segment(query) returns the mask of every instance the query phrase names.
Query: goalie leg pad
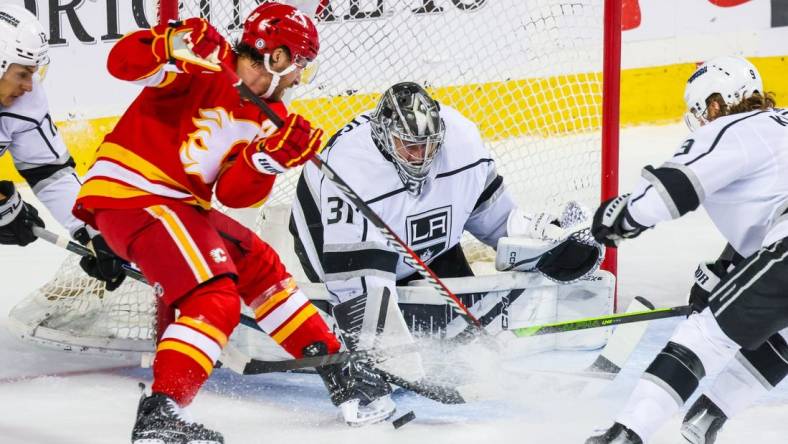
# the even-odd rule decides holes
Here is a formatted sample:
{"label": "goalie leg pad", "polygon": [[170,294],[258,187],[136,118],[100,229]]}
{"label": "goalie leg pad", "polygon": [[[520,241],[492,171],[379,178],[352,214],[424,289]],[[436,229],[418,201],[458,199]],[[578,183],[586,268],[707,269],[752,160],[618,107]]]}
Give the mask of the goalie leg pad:
{"label": "goalie leg pad", "polygon": [[[408,328],[397,302],[397,296],[388,287],[369,287],[366,294],[357,297],[336,305],[333,309],[333,316],[349,349],[356,350],[365,350],[375,348],[389,348],[404,344],[410,344],[415,341]],[[410,380],[418,380],[424,377],[424,371],[420,355],[416,353],[408,353],[381,363],[377,366],[388,372]]]}
{"label": "goalie leg pad", "polygon": [[211,373],[216,362],[231,333],[240,320],[240,299],[233,281],[225,276],[200,286],[179,302],[180,315],[177,320],[166,328],[158,345],[153,366],[153,392],[165,394],[182,406],[188,405]]}

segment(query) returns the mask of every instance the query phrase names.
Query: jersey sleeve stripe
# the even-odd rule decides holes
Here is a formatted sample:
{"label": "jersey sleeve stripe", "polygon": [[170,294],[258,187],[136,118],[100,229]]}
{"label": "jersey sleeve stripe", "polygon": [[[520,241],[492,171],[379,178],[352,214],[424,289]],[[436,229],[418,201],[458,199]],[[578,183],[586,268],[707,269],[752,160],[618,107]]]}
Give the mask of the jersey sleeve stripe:
{"label": "jersey sleeve stripe", "polygon": [[474,214],[477,210],[482,211],[488,206],[487,204],[494,201],[502,194],[504,189],[502,176],[498,175],[486,187],[477,200],[473,209]]}
{"label": "jersey sleeve stripe", "polygon": [[25,180],[34,192],[38,192],[39,190],[44,188],[50,183],[57,180],[61,176],[64,174],[69,174],[74,171],[75,163],[73,159],[70,156],[65,163],[57,165],[45,165],[29,169],[19,170],[19,173]]}
{"label": "jersey sleeve stripe", "polygon": [[307,235],[311,238],[312,244],[318,257],[322,256],[324,239],[323,234],[323,228],[320,211],[314,194],[310,188],[304,174],[302,174],[299,179],[296,186],[296,200],[301,209],[308,233],[301,233],[291,217],[291,232],[296,236],[302,236]]}
{"label": "jersey sleeve stripe", "polygon": [[[335,245],[328,246],[324,252],[321,262],[326,275],[334,273],[351,272],[356,272],[362,270],[378,270],[387,273],[395,273],[397,262],[399,255],[392,251],[388,250],[382,245],[376,243],[368,242],[364,242],[350,246],[342,245],[343,248],[336,250],[327,248]],[[379,248],[371,247],[377,244]]]}
{"label": "jersey sleeve stripe", "polygon": [[642,175],[654,188],[666,205],[672,218],[678,218],[689,212],[698,208],[703,197],[703,191],[694,175],[688,176],[687,173],[691,173],[687,167],[679,168],[664,166],[656,169],[648,165],[643,171]]}

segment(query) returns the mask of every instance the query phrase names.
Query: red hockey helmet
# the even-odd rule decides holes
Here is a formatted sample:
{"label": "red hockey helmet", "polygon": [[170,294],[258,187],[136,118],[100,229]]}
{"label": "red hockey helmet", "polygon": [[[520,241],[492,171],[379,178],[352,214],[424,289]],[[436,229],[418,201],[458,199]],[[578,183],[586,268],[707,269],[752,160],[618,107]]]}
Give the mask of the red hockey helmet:
{"label": "red hockey helmet", "polygon": [[286,47],[290,52],[293,63],[302,68],[314,60],[319,51],[319,39],[317,30],[312,20],[305,14],[292,6],[276,2],[270,1],[260,5],[249,15],[244,24],[242,41],[263,54],[269,53],[280,46]]}

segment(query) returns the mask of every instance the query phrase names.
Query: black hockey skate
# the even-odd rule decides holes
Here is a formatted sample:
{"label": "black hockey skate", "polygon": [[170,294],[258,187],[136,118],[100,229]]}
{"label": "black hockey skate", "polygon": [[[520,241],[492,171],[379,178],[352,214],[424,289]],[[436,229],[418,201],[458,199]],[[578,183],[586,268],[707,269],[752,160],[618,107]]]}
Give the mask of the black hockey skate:
{"label": "black hockey skate", "polygon": [[[375,369],[368,362],[357,360],[351,360],[342,364],[335,364],[322,366],[316,369],[328,390],[332,403],[340,409],[346,423],[351,426],[361,426],[384,421],[394,414],[396,406],[390,396],[391,392],[391,387]],[[325,344],[319,342],[306,347],[304,351],[304,356],[318,356],[326,353]]]}
{"label": "black hockey skate", "polygon": [[603,434],[586,439],[586,444],[643,444],[642,439],[633,431],[618,423],[616,423]]}
{"label": "black hockey skate", "polygon": [[206,428],[200,424],[188,421],[181,416],[181,410],[173,400],[162,394],[155,393],[150,396],[143,395],[139,404],[136,422],[132,431],[132,444],[223,444],[224,440],[221,434]]}
{"label": "black hockey skate", "polygon": [[688,411],[683,421],[681,428],[681,434],[689,443],[696,444],[713,444],[719,431],[727,420],[727,417],[718,406],[705,395],[701,395]]}

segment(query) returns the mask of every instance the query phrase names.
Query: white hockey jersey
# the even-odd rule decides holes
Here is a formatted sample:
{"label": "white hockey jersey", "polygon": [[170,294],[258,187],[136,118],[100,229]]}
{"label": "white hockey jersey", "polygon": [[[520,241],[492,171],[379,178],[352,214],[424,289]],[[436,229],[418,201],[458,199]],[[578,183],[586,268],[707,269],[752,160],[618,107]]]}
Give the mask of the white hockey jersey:
{"label": "white hockey jersey", "polygon": [[[444,145],[436,156],[421,194],[414,196],[405,189],[392,162],[386,159],[373,142],[368,114],[360,115],[332,137],[322,155],[325,160],[350,187],[427,263],[460,242],[463,232],[467,230],[484,243],[495,247],[499,238],[506,235],[506,219],[516,204],[504,189],[502,177],[497,174],[494,162],[483,143],[477,126],[449,106],[441,106],[440,113],[446,125]],[[312,164],[306,164],[300,177],[292,210],[290,229],[308,256],[307,274],[326,283],[329,290],[341,300],[362,293],[365,286],[387,286],[394,290],[395,282],[416,272],[387,242],[377,228],[368,222],[334,185]]]}
{"label": "white hockey jersey", "polygon": [[43,86],[34,79],[32,90],[16,99],[12,105],[6,108],[0,107],[0,156],[10,151],[15,166],[28,183],[37,197],[60,223],[72,234],[86,225],[71,214],[71,209],[81,185],[73,168],[74,163],[49,113],[48,103]]}
{"label": "white hockey jersey", "polygon": [[671,159],[658,168],[648,166],[643,170],[642,177],[628,204],[630,214],[636,223],[649,227],[659,222],[676,218],[703,205],[716,227],[739,254],[746,257],[788,235],[788,111],[768,110],[737,114],[719,118],[695,131],[682,144]]}

